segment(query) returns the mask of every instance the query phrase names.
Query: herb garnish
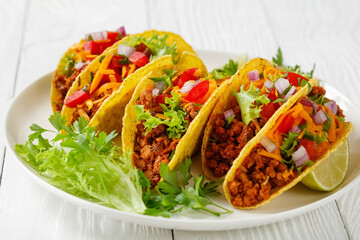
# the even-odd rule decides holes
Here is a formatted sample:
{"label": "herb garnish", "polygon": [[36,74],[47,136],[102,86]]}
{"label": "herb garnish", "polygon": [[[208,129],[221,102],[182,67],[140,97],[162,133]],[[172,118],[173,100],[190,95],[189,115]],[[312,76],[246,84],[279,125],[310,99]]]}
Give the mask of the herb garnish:
{"label": "herb garnish", "polygon": [[74,58],[73,53],[66,54],[61,60],[64,64],[62,71],[63,76],[68,77],[73,73],[73,69],[75,65],[75,61]]}
{"label": "herb garnish", "polygon": [[[216,216],[232,213],[233,212],[220,206],[212,202],[206,195],[213,194],[217,195],[221,194],[216,189],[221,183],[221,181],[215,182],[205,182],[205,177],[201,175],[197,177],[193,176],[190,171],[191,160],[189,157],[185,162],[181,163],[177,171],[169,169],[169,166],[162,163],[160,167],[160,175],[164,181],[158,183],[158,184],[155,188],[155,192],[150,191],[150,181],[144,177],[142,182],[144,191],[144,201],[147,207],[144,214],[148,215],[170,217],[177,212],[182,212],[187,209],[200,210],[207,212]],[[219,212],[208,208],[209,205],[224,210]],[[192,186],[188,186],[191,179],[194,182]]]}
{"label": "herb garnish", "polygon": [[234,61],[235,60],[230,59],[228,63],[221,68],[217,68],[213,70],[212,70],[210,74],[212,75],[215,80],[221,79],[232,76],[236,73],[239,67],[239,64]]}

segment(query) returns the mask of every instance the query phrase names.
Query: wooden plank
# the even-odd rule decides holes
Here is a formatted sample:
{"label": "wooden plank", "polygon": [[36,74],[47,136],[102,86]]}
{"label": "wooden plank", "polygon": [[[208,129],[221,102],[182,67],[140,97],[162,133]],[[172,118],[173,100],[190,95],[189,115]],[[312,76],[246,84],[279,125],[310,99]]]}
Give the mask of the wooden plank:
{"label": "wooden plank", "polygon": [[[13,97],[15,80],[17,77],[17,71],[19,64],[18,60],[21,49],[21,43],[23,39],[24,25],[24,19],[26,12],[26,7],[27,1],[23,0],[22,1],[12,2],[8,2],[0,1],[0,24],[2,31],[2,36],[0,39],[0,52],[2,56],[0,59],[0,66],[4,66],[0,74],[1,83],[0,94],[0,110],[0,119],[4,122],[6,110],[11,98]],[[4,145],[4,139],[0,137],[0,187],[1,183],[6,151]],[[3,128],[1,128],[0,132],[2,137]]]}
{"label": "wooden plank", "polygon": [[[0,17],[0,28],[9,32],[9,38],[1,38],[0,50],[8,48],[4,57],[0,58],[1,66],[9,66],[11,71],[0,71],[0,79],[9,79],[8,83],[2,85],[10,88],[1,88],[0,96],[4,96],[13,88],[16,66],[9,65],[7,62],[19,63],[17,74],[16,93],[41,76],[55,69],[61,56],[69,46],[78,41],[88,32],[107,30],[112,30],[124,25],[129,33],[138,32],[148,29],[146,12],[144,0],[128,1],[87,1],[54,0],[50,1],[31,1],[27,16],[22,9],[26,8],[21,3],[9,4],[1,0]],[[16,239],[26,239],[30,237],[36,239],[116,239],[120,238],[129,239],[171,239],[171,230],[147,227],[115,220],[110,218],[76,206],[50,193],[30,180],[24,171],[10,154],[6,154],[3,181],[1,188],[0,203],[1,207],[0,216],[0,236]],[[25,31],[17,24],[26,15]],[[23,31],[24,39],[19,54],[20,35]],[[13,24],[7,25],[6,19],[16,19]],[[9,42],[13,43],[14,49],[5,45]],[[14,28],[16,34],[10,35]]]}
{"label": "wooden plank", "polygon": [[194,49],[205,50],[222,51],[236,53],[247,53],[253,57],[261,56],[267,58],[273,55],[277,49],[277,45],[272,35],[267,22],[263,15],[259,1],[236,1],[232,0],[218,1],[213,0],[187,1],[176,0],[176,1],[157,0],[150,3],[151,28],[170,30],[179,34],[192,45]]}
{"label": "wooden plank", "polygon": [[[215,232],[202,232],[180,231],[174,231],[174,240],[191,239],[230,239],[228,240],[243,239],[290,239],[298,240],[307,239],[348,239],[346,231],[342,226],[342,223],[338,216],[338,212],[335,203],[333,202],[313,211],[305,214],[301,216],[295,217],[289,220],[257,227],[235,230],[231,230]],[[324,226],[325,220],[326,219],[326,226]],[[331,233],[328,229],[332,229]]]}

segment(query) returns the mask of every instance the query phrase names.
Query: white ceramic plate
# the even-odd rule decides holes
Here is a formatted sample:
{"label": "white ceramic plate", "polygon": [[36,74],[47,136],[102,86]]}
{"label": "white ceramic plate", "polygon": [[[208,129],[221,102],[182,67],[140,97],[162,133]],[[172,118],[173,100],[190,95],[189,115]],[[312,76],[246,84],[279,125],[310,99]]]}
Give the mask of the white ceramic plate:
{"label": "white ceramic plate", "polygon": [[[320,206],[340,196],[358,183],[360,178],[360,148],[355,146],[360,146],[360,133],[355,124],[360,122],[359,109],[349,100],[335,89],[325,83],[323,83],[327,91],[327,96],[332,99],[336,100],[343,110],[348,119],[354,123],[355,128],[349,139],[351,161],[348,173],[344,182],[337,190],[329,193],[318,192],[308,189],[301,184],[299,184],[268,204],[255,210],[235,210],[232,214],[220,217],[215,217],[207,214],[190,212],[168,219],[160,217],[154,217],[128,213],[120,211],[84,200],[69,194],[51,185],[45,181],[33,170],[24,162],[16,156],[13,148],[16,143],[23,143],[27,138],[30,133],[29,127],[32,123],[36,123],[44,127],[51,127],[47,119],[51,115],[50,96],[50,84],[53,73],[49,73],[36,81],[29,86],[15,98],[9,108],[6,119],[6,128],[7,146],[14,154],[16,160],[34,180],[42,186],[60,197],[80,206],[81,207],[125,221],[151,226],[176,229],[189,230],[218,230],[235,229],[266,224],[286,219],[304,213]],[[199,54],[209,69],[223,65],[230,58],[236,57],[234,54],[200,51]],[[227,208],[232,209],[223,195],[212,199],[217,203]],[[197,173],[201,173],[201,167],[199,163],[199,157],[198,155],[193,158],[194,165],[193,172]]]}

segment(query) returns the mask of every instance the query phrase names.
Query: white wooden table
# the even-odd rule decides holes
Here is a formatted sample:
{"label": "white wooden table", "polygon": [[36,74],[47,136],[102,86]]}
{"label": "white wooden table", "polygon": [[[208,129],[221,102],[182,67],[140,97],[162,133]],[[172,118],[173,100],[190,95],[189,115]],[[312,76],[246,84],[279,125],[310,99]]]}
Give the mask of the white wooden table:
{"label": "white wooden table", "polygon": [[[115,0],[94,1],[46,0],[16,0],[12,1],[0,1],[0,105],[5,110],[10,100],[21,90],[44,74],[54,70],[64,51],[72,44],[80,39],[84,33],[106,29],[110,30],[125,25],[128,32],[138,32],[152,28],[172,31],[181,35],[196,49],[223,51],[238,53],[247,52],[253,56],[268,58],[274,55],[280,45],[287,64],[299,64],[306,69],[311,69],[312,63],[316,63],[316,75],[344,93],[355,103],[359,102],[360,77],[360,1],[242,1],[231,0],[215,1],[198,0],[194,1],[140,0],[123,1]],[[360,239],[360,187],[354,188],[341,197],[315,210],[289,220],[258,227],[238,230],[211,232],[192,232],[149,227],[118,221],[76,206],[48,192],[33,182],[14,160],[5,147],[3,129],[1,129],[0,142],[0,239],[240,239]],[[5,116],[4,111],[0,111],[1,121]]]}

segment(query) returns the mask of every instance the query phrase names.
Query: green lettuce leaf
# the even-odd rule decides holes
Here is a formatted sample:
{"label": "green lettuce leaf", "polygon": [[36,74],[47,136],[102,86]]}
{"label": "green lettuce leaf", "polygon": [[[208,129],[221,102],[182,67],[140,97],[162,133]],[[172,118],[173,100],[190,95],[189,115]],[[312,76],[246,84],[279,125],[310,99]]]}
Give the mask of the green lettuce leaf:
{"label": "green lettuce leaf", "polygon": [[167,126],[167,134],[169,138],[180,138],[186,130],[189,122],[185,120],[186,115],[185,111],[182,110],[180,106],[180,96],[176,93],[172,91],[172,98],[165,98],[165,103],[168,104],[168,108],[165,104],[160,104],[164,111],[164,116],[168,118],[164,120],[152,115],[149,111],[144,111],[144,107],[140,105],[135,105],[135,112],[137,116],[136,123],[142,120],[146,121],[143,123],[146,130],[146,134],[159,125],[163,124]]}
{"label": "green lettuce leaf", "polygon": [[[113,144],[112,140],[117,134],[113,132],[107,135],[104,131],[97,134],[93,127],[88,127],[85,119],[81,118],[71,126],[65,124],[65,118],[57,112],[48,119],[56,130],[56,131],[44,129],[37,125],[32,125],[31,129],[34,133],[30,135],[28,140],[23,144],[16,144],[15,149],[18,154],[23,160],[27,162],[43,177],[53,185],[75,196],[127,212],[143,213],[146,208],[142,198],[142,189],[140,183],[140,178],[138,170],[133,166],[130,157],[130,152],[120,154],[121,148]],[[42,137],[43,132],[49,132],[56,135],[51,141]],[[66,134],[60,133],[65,130]],[[56,143],[61,140],[60,144]]]}
{"label": "green lettuce leaf", "polygon": [[215,80],[222,79],[224,78],[233,76],[237,71],[239,67],[239,64],[233,60],[231,58],[228,63],[221,68],[217,68],[212,70],[210,74],[212,75]]}
{"label": "green lettuce leaf", "polygon": [[244,90],[244,86],[241,86],[240,91],[241,92],[237,92],[234,90],[232,94],[236,97],[237,100],[241,110],[241,114],[243,122],[247,125],[254,119],[259,118],[262,107],[262,104],[266,104],[270,102],[270,100],[263,94],[261,94],[260,89],[256,89],[251,83],[250,89],[247,91]]}
{"label": "green lettuce leaf", "polygon": [[176,42],[171,46],[169,46],[166,42],[168,35],[158,36],[157,34],[153,34],[150,38],[146,39],[145,37],[137,36],[134,35],[129,37],[129,39],[122,44],[124,44],[133,47],[135,47],[141,43],[145,44],[150,50],[151,50],[152,54],[151,58],[148,60],[152,60],[160,57],[166,55],[171,55],[174,63],[177,63],[176,59],[178,55],[176,51],[177,51],[177,46]]}

